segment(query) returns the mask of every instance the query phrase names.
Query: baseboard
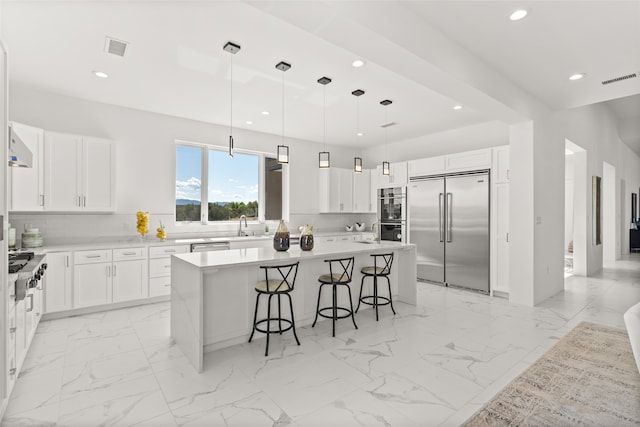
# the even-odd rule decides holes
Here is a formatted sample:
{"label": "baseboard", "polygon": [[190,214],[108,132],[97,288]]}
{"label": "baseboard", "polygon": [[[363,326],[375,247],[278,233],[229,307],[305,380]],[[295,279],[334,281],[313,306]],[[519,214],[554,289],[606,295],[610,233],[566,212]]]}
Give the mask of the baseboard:
{"label": "baseboard", "polygon": [[42,320],[53,320],[68,317],[94,313],[99,312],[144,305],[154,303],[165,302],[170,300],[170,295],[163,296],[160,296],[136,300],[126,301],[115,303],[86,307],[50,313],[43,314]]}

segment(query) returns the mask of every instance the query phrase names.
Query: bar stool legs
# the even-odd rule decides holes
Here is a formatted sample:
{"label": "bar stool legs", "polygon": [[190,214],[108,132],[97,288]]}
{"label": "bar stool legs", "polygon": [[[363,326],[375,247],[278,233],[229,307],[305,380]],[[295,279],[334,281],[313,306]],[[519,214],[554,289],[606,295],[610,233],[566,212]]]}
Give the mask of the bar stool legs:
{"label": "bar stool legs", "polygon": [[[315,318],[312,327],[314,327],[317,321],[319,316],[330,319],[332,319],[332,336],[335,337],[335,332],[336,320],[344,318],[351,317],[354,327],[359,329],[355,321],[351,290],[349,284],[351,281],[354,263],[354,257],[347,258],[327,260],[324,261],[329,264],[329,274],[323,274],[317,279],[320,283]],[[332,305],[320,308],[320,304],[322,289],[326,285],[332,286]],[[347,288],[349,296],[349,308],[338,306],[337,295],[338,286]],[[331,315],[325,313],[330,311]],[[339,312],[344,314],[338,314]]]}
{"label": "bar stool legs", "polygon": [[[358,311],[361,303],[370,305],[375,309],[376,321],[380,320],[378,307],[381,305],[390,305],[394,315],[397,315],[393,306],[390,280],[388,276],[390,274],[393,261],[393,253],[387,254],[374,254],[370,255],[374,258],[374,267],[365,267],[361,269],[362,277],[358,303],[355,311]],[[379,295],[378,290],[378,278],[384,278],[387,280],[389,295],[388,297]],[[362,296],[365,278],[370,277],[373,279],[373,295]]]}
{"label": "bar stool legs", "polygon": [[[290,293],[294,288],[297,271],[298,263],[293,264],[276,266],[260,266],[265,272],[265,280],[257,283],[256,288],[257,293],[252,331],[248,341],[251,342],[256,331],[261,332],[266,334],[266,340],[265,357],[268,356],[269,345],[270,341],[270,335],[274,333],[280,334],[291,329],[298,346],[300,343],[295,328],[295,324],[292,300]],[[267,305],[267,318],[259,320],[257,319],[260,297],[262,295],[268,295]],[[290,319],[282,318],[281,307],[281,298],[284,294],[289,300],[290,314]],[[277,296],[277,317],[271,317],[272,300],[273,296]],[[277,279],[269,279],[268,271],[277,271],[280,277]],[[277,329],[272,330],[271,323],[277,321]],[[266,329],[260,327],[266,323]]]}

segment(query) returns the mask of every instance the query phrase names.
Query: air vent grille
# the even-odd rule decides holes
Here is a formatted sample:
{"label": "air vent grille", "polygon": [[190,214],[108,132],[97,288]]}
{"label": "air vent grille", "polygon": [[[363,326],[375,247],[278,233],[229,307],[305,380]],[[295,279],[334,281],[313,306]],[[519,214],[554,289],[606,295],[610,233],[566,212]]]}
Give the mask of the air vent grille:
{"label": "air vent grille", "polygon": [[389,123],[385,123],[380,126],[383,128],[385,128],[397,125],[397,123],[395,122],[387,122]]}
{"label": "air vent grille", "polygon": [[105,37],[105,52],[116,55],[122,57],[124,56],[129,43],[127,42],[111,38],[112,37]]}
{"label": "air vent grille", "polygon": [[602,85],[605,85],[621,81],[626,80],[631,78],[635,78],[637,77],[636,73],[632,73],[624,76],[620,76],[615,78],[603,81],[602,80]]}

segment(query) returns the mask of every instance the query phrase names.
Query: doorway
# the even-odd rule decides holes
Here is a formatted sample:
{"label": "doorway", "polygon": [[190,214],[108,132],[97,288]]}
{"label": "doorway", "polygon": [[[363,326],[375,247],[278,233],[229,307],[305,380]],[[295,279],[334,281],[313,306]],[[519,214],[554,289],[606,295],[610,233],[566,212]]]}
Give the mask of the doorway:
{"label": "doorway", "polygon": [[572,274],[583,276],[587,276],[587,246],[590,242],[588,230],[591,225],[589,221],[591,214],[587,210],[589,205],[587,182],[591,183],[587,178],[587,155],[586,151],[568,139],[565,142],[565,245],[564,249],[565,263],[565,277]]}
{"label": "doorway", "polygon": [[603,162],[602,197],[602,211],[603,261],[614,261],[618,258],[617,253],[618,243],[618,234],[616,230],[616,170],[614,166],[606,162]]}

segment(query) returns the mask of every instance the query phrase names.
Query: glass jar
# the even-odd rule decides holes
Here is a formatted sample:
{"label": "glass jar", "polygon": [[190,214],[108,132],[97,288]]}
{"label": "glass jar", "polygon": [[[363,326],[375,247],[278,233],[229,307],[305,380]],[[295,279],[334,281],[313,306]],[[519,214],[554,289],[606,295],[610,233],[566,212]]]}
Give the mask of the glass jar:
{"label": "glass jar", "polygon": [[290,246],[290,234],[283,220],[281,219],[277,229],[274,235],[273,242],[273,246],[276,251],[287,251]]}
{"label": "glass jar", "polygon": [[312,232],[312,226],[306,225],[303,230],[299,241],[301,250],[305,251],[309,251],[313,249],[314,245],[314,240]]}

